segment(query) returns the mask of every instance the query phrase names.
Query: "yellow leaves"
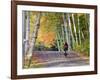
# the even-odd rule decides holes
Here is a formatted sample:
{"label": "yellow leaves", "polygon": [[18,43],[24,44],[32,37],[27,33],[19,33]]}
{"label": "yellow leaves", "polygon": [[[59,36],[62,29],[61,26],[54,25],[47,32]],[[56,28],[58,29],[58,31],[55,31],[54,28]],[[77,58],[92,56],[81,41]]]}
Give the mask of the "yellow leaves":
{"label": "yellow leaves", "polygon": [[46,16],[42,16],[40,22],[40,31],[44,32],[48,31],[46,30],[47,24],[47,17]]}
{"label": "yellow leaves", "polygon": [[47,17],[46,16],[42,16],[41,19],[40,24],[42,24],[46,22],[47,21]]}
{"label": "yellow leaves", "polygon": [[46,47],[50,47],[54,44],[55,38],[55,31],[54,33],[53,28],[54,27],[50,26],[49,21],[47,17],[48,16],[42,16],[40,22],[40,26],[37,38],[38,42],[42,42],[45,46]]}
{"label": "yellow leaves", "polygon": [[54,44],[55,34],[54,32],[43,33],[42,31],[42,33],[40,32],[38,36],[38,40],[43,43],[45,43],[43,44],[47,47],[51,47],[52,44]]}
{"label": "yellow leaves", "polygon": [[[54,29],[55,31],[54,27],[55,28],[54,24],[56,23],[53,21],[52,20],[50,17],[43,15],[45,16],[41,16],[40,21],[40,25],[37,37],[36,42],[36,43],[40,43],[39,42],[44,44],[45,47],[51,47],[52,45],[53,43],[54,45],[55,37],[55,33]],[[34,13],[32,12],[30,20],[30,37],[32,37],[32,34],[34,30],[34,26],[36,18],[36,12]],[[49,18],[50,18],[50,19],[49,20]]]}

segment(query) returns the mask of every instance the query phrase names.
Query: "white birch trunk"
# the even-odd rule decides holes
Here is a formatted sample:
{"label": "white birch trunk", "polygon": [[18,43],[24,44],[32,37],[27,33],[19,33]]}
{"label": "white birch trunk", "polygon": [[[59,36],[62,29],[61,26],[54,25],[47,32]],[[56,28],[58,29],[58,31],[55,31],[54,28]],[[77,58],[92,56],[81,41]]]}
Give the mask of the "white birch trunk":
{"label": "white birch trunk", "polygon": [[80,31],[80,27],[79,18],[79,14],[78,16],[78,25],[79,37],[79,42],[81,45],[81,36],[80,33],[81,35]]}
{"label": "white birch trunk", "polygon": [[30,46],[27,57],[30,58],[32,55],[34,48],[37,36],[39,27],[40,27],[40,17],[41,13],[38,13],[36,17],[36,22],[34,26],[34,31],[32,35],[32,38],[30,42]]}
{"label": "white birch trunk", "polygon": [[65,41],[64,34],[64,29],[63,25],[61,25],[62,33],[63,45]]}
{"label": "white birch trunk", "polygon": [[[68,45],[69,46],[70,46],[70,43],[68,37],[68,33],[67,26],[68,28],[66,18],[66,16],[64,12],[62,16],[63,18],[64,25],[65,33],[65,37],[67,41]],[[70,47],[68,47],[68,51],[70,48]]]}
{"label": "white birch trunk", "polygon": [[29,39],[30,27],[30,17],[29,12],[23,12],[23,34],[24,32],[23,37],[24,50],[24,54],[25,56],[29,48]]}
{"label": "white birch trunk", "polygon": [[83,32],[81,30],[82,37],[84,41],[85,38]]}
{"label": "white birch trunk", "polygon": [[22,14],[22,37],[23,49],[23,55],[25,55],[25,44],[24,40],[25,40],[26,28],[25,30],[26,25],[25,22],[26,24],[25,15],[25,11],[23,11]]}
{"label": "white birch trunk", "polygon": [[72,14],[72,18],[74,30],[76,41],[77,46],[78,45],[78,41],[77,36],[75,23],[74,16],[74,14]]}
{"label": "white birch trunk", "polygon": [[70,19],[70,15],[68,13],[68,22],[71,35],[72,40],[72,44],[74,48],[74,46],[75,40],[73,35],[71,22]]}
{"label": "white birch trunk", "polygon": [[24,41],[26,33],[26,23],[25,25],[26,21],[25,16],[25,11],[22,11],[22,43],[23,51],[23,55],[22,62],[23,60],[22,64],[23,62],[23,67],[24,67],[25,55],[26,54],[25,49],[25,45],[26,45]]}
{"label": "white birch trunk", "polygon": [[59,41],[58,34],[56,34],[56,38],[57,42],[58,51],[60,52],[60,48]]}

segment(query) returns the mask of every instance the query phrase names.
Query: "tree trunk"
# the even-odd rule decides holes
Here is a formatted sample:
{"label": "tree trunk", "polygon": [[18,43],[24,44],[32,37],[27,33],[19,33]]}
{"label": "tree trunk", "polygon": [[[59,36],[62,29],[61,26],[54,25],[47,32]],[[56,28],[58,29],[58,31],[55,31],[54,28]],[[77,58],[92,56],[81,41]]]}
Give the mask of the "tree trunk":
{"label": "tree trunk", "polygon": [[22,33],[23,39],[23,53],[25,56],[29,48],[29,39],[30,27],[30,17],[29,12],[24,12],[22,13],[23,17],[21,18],[23,18],[22,22],[23,21],[22,23],[23,25],[22,29],[23,28],[22,30],[23,34]]}
{"label": "tree trunk", "polygon": [[59,53],[60,51],[60,46],[59,41],[58,32],[56,35],[57,46]]}
{"label": "tree trunk", "polygon": [[72,40],[72,47],[74,47],[75,40],[74,37],[72,30],[72,27],[70,19],[70,15],[68,13],[68,23],[69,27]]}
{"label": "tree trunk", "polygon": [[83,32],[81,30],[82,37],[84,41],[85,38]]}
{"label": "tree trunk", "polygon": [[74,14],[72,14],[72,18],[74,30],[76,41],[77,46],[78,45],[78,41],[77,36],[75,23],[74,16]]}
{"label": "tree trunk", "polygon": [[26,35],[25,37],[26,33],[26,23],[25,25],[26,21],[25,16],[25,11],[23,11],[22,14],[22,34],[23,32],[22,37],[22,42],[23,46],[22,44],[23,48],[23,57],[25,54],[25,41]]}
{"label": "tree trunk", "polygon": [[26,47],[25,52],[26,54],[29,48],[29,39],[30,27],[30,16],[29,12],[26,12],[26,17],[27,15],[26,20],[26,41],[25,39],[26,43]]}
{"label": "tree trunk", "polygon": [[63,15],[62,14],[64,25],[65,33],[66,43],[67,41],[69,48],[68,46],[68,50],[70,50],[70,44],[68,34],[68,27],[66,18],[66,14],[64,12]]}
{"label": "tree trunk", "polygon": [[[30,16],[29,12],[25,11],[23,11],[22,14],[22,39],[23,53],[23,65],[24,65],[25,57],[27,52],[29,48],[29,40],[30,26]],[[23,66],[23,67],[24,67],[25,66]]]}
{"label": "tree trunk", "polygon": [[65,39],[64,28],[63,24],[62,26],[61,24],[62,35],[63,45],[65,41]]}
{"label": "tree trunk", "polygon": [[79,21],[80,23],[79,18],[79,14],[78,17],[78,29],[79,33],[78,31],[79,35],[79,42],[81,46],[81,36],[80,29],[80,25]]}
{"label": "tree trunk", "polygon": [[36,40],[38,34],[38,30],[40,26],[40,17],[41,13],[37,13],[36,19],[34,27],[34,30],[32,35],[32,39],[30,41],[30,46],[27,57],[29,57],[29,59],[32,55],[34,48]]}

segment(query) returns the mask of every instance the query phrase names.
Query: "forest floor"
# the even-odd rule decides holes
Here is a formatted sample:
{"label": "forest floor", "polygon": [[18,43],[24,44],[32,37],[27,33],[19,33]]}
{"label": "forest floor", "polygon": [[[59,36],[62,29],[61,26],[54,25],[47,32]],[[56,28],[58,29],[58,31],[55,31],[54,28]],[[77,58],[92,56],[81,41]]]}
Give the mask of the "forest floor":
{"label": "forest floor", "polygon": [[[37,68],[41,67],[39,68],[44,67],[65,67],[74,66],[78,66],[89,65],[89,58],[84,56],[78,55],[80,54],[73,52],[75,51],[69,51],[67,52],[68,54],[65,58],[64,53],[65,52],[51,51],[34,51],[33,55],[31,59],[30,66],[31,68],[35,68],[39,67]],[[27,66],[27,64],[29,63],[25,62],[25,66]]]}

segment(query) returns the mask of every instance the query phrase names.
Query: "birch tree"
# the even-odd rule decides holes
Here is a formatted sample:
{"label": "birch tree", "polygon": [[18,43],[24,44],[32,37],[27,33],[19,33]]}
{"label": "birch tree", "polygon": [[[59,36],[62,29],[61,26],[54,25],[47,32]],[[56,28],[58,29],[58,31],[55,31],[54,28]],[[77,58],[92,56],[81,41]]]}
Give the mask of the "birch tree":
{"label": "birch tree", "polygon": [[29,48],[29,39],[30,27],[30,16],[29,12],[25,11],[23,13],[23,29],[24,27],[23,31],[24,29],[23,33],[24,31],[23,37],[24,49],[24,50],[25,56]]}
{"label": "birch tree", "polygon": [[80,25],[79,21],[80,23],[79,19],[79,15],[77,16],[78,20],[78,28],[79,40],[80,46],[81,44],[81,37],[80,29]]}
{"label": "birch tree", "polygon": [[66,13],[63,13],[62,18],[63,16],[63,20],[65,32],[65,37],[68,44],[70,50],[70,44],[68,36],[68,27],[66,17]]}
{"label": "birch tree", "polygon": [[26,27],[25,29],[26,25],[25,23],[26,23],[25,15],[25,11],[23,11],[22,14],[22,36],[23,48],[23,57],[25,54],[25,41],[24,41],[26,37],[25,38],[26,31]]}
{"label": "birch tree", "polygon": [[32,55],[34,48],[36,40],[38,33],[38,32],[40,25],[40,19],[41,13],[39,13],[41,12],[37,13],[35,22],[34,29],[33,34],[32,32],[32,37],[30,41],[30,46],[27,57],[30,58]]}
{"label": "birch tree", "polygon": [[59,41],[59,34],[57,32],[56,37],[57,46],[59,53],[61,51]]}
{"label": "birch tree", "polygon": [[65,37],[64,30],[64,26],[65,25],[61,24],[62,36],[63,44],[65,41]]}
{"label": "birch tree", "polygon": [[76,42],[77,46],[78,44],[78,40],[77,36],[75,23],[74,14],[72,12],[72,18],[74,30]]}

